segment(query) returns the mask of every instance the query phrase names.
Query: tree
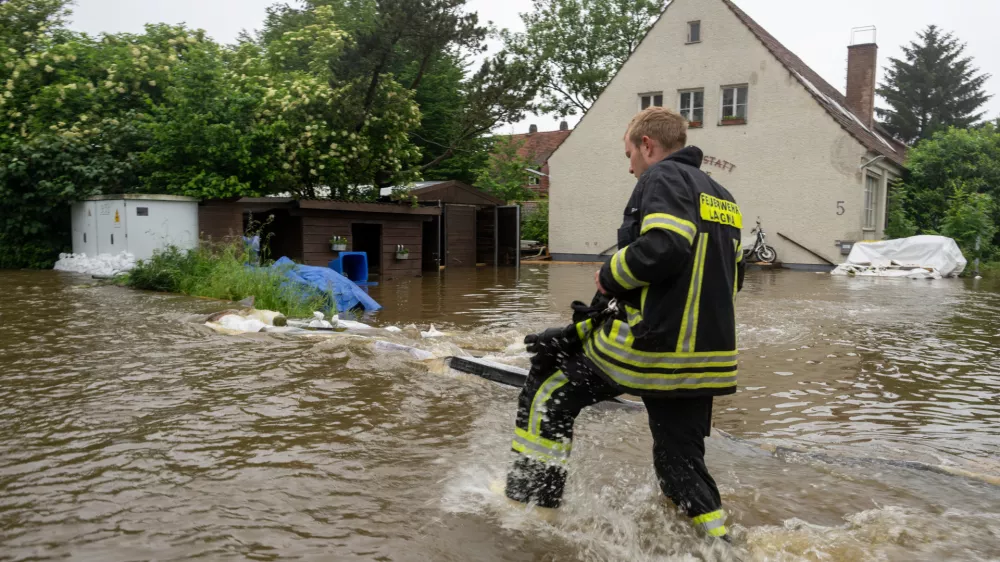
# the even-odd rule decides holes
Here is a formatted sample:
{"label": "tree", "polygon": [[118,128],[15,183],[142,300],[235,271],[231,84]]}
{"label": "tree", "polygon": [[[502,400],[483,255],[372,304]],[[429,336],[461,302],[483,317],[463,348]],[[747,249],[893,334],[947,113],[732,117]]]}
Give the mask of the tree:
{"label": "tree", "polygon": [[907,198],[907,215],[922,232],[939,232],[956,187],[960,186],[971,193],[986,193],[998,201],[1000,197],[1000,132],[991,123],[981,128],[973,129],[951,129],[935,134],[932,139],[922,141],[910,150],[908,164],[909,173],[905,183]]}
{"label": "tree", "polygon": [[534,212],[526,213],[522,221],[522,226],[521,237],[526,240],[534,240],[538,242],[542,245],[548,245],[549,241],[549,204],[547,200],[540,200]]}
{"label": "tree", "polygon": [[995,237],[998,231],[994,217],[996,213],[996,206],[993,198],[986,194],[971,192],[959,183],[954,188],[954,194],[950,202],[942,228],[942,234],[956,240],[964,255],[968,258],[988,259],[992,256]]}
{"label": "tree", "polygon": [[168,93],[166,102],[157,108],[154,130],[156,142],[143,156],[151,171],[146,179],[147,189],[204,197],[224,197],[287,192],[302,198],[368,199],[378,196],[371,186],[380,178],[405,184],[412,176],[405,170],[420,157],[408,134],[418,123],[418,111],[409,93],[391,78],[383,78],[371,99],[375,112],[360,121],[364,78],[347,79],[334,75],[329,60],[339,57],[348,44],[348,35],[337,27],[331,7],[322,6],[313,11],[307,25],[283,32],[262,47],[247,42],[231,53],[219,50],[189,57]]}
{"label": "tree", "polygon": [[931,25],[918,35],[919,39],[903,47],[905,60],[891,58],[885,82],[877,91],[889,104],[889,109],[875,108],[885,128],[898,139],[908,144],[930,138],[937,132],[946,130],[950,127],[967,128],[979,122],[985,113],[978,111],[991,97],[982,90],[990,75],[979,73],[971,57],[962,57],[966,46],[950,33],[942,33],[935,25]]}
{"label": "tree", "polygon": [[884,234],[887,239],[905,238],[916,235],[918,230],[916,225],[909,215],[909,205],[910,199],[905,186],[899,182],[895,182],[890,187],[888,198],[888,217]]}
{"label": "tree", "polygon": [[[485,50],[486,29],[478,25],[478,17],[465,11],[465,0],[303,0],[297,8],[286,4],[272,7],[263,30],[257,35],[259,43],[266,45],[288,31],[303,27],[313,20],[319,7],[332,8],[336,24],[347,33],[349,40],[343,52],[327,61],[333,75],[344,81],[356,80],[360,89],[359,118],[378,113],[369,94],[383,81],[392,79],[411,92],[421,111],[420,128],[411,132],[412,142],[422,150],[422,159],[412,168],[413,173],[438,177],[450,171],[463,178],[471,179],[483,156],[468,157],[481,151],[484,145],[481,137],[501,124],[519,121],[531,107],[537,88],[535,72],[525,64],[501,54],[487,59],[476,73],[469,73],[465,57]],[[302,52],[287,59],[302,67]],[[385,173],[380,173],[378,184],[390,183]]]}
{"label": "tree", "polygon": [[541,111],[565,116],[587,111],[606,87],[615,73],[626,61],[666,6],[664,0],[533,0],[534,10],[521,16],[526,28],[524,33],[505,33],[504,37],[509,49],[540,74],[542,96]]}
{"label": "tree", "polygon": [[523,142],[514,141],[511,137],[500,136],[494,140],[490,156],[485,167],[480,170],[475,185],[493,195],[507,202],[534,198],[534,194],[527,187],[529,176],[528,168],[534,167],[531,160],[518,154]]}

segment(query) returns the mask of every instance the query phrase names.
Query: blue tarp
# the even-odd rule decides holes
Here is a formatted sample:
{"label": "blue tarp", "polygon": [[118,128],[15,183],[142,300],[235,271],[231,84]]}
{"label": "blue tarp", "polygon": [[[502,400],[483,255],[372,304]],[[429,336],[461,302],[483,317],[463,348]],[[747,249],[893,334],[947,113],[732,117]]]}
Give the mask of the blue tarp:
{"label": "blue tarp", "polygon": [[360,307],[366,312],[373,312],[383,308],[360,287],[344,276],[327,267],[307,266],[296,263],[287,257],[281,257],[271,267],[281,269],[297,287],[301,287],[303,294],[318,294],[333,297],[338,313],[343,313]]}

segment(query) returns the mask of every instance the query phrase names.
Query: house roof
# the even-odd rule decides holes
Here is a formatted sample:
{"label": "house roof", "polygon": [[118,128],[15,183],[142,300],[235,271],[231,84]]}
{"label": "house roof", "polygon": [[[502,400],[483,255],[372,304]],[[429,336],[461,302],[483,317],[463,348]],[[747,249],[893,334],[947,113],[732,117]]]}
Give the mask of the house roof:
{"label": "house roof", "polygon": [[519,147],[518,154],[520,157],[530,159],[532,163],[539,167],[543,166],[570,134],[572,130],[559,130],[555,131],[540,132],[512,135],[511,140],[515,142],[523,142],[523,145]]}
{"label": "house roof", "polygon": [[763,44],[810,93],[838,123],[868,149],[883,156],[901,166],[905,164],[906,146],[894,139],[879,126],[869,127],[853,112],[848,107],[846,97],[824,79],[762,27],[731,0],[721,0]]}

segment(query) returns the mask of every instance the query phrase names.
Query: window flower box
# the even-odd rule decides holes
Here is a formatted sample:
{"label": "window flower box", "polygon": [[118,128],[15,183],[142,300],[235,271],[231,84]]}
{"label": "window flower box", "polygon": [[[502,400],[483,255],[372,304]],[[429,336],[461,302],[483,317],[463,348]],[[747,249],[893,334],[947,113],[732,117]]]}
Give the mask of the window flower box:
{"label": "window flower box", "polygon": [[409,259],[409,253],[410,253],[408,249],[401,245],[397,246],[396,253],[396,260],[405,260]]}
{"label": "window flower box", "polygon": [[742,125],[746,124],[746,119],[742,117],[730,116],[726,116],[722,118],[722,119],[720,124],[724,126],[733,125]]}
{"label": "window flower box", "polygon": [[330,239],[331,250],[335,252],[342,252],[347,250],[347,239],[344,237],[335,236]]}
{"label": "window flower box", "polygon": [[702,128],[703,126],[703,122],[701,121],[689,121],[688,126],[689,124],[689,128]]}

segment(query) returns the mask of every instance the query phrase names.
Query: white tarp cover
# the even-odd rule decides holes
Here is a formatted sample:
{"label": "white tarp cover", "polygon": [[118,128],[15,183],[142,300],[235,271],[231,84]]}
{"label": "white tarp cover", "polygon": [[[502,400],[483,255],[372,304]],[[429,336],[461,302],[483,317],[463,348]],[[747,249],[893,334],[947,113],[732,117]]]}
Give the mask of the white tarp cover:
{"label": "white tarp cover", "polygon": [[846,261],[832,272],[836,275],[863,275],[893,277],[912,277],[925,278],[957,276],[964,271],[967,262],[954,239],[942,236],[923,235],[906,238],[875,242],[856,243]]}

